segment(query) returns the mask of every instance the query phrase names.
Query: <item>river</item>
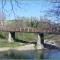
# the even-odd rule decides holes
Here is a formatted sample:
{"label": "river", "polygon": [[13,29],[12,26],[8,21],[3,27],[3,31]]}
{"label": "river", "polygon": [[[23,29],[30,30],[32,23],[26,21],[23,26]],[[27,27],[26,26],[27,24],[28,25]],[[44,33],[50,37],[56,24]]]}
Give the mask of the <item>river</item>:
{"label": "river", "polygon": [[7,59],[6,60],[10,59],[14,59],[17,60],[17,59],[21,60],[25,59],[23,60],[27,59],[25,60],[41,60],[39,59],[47,60],[48,59],[52,60],[55,59],[53,60],[57,59],[55,60],[60,59],[60,50],[50,50],[46,49],[48,50],[32,50],[28,51],[30,50],[24,51],[20,51],[10,50],[8,51],[0,52],[0,59],[5,59],[3,60]]}

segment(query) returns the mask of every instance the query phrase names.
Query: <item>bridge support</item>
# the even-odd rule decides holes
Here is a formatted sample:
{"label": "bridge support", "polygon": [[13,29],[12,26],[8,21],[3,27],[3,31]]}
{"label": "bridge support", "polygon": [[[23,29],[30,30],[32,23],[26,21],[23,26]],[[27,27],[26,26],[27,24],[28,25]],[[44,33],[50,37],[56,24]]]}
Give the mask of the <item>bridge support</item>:
{"label": "bridge support", "polygon": [[13,42],[15,39],[15,32],[9,32],[8,38],[8,42]]}
{"label": "bridge support", "polygon": [[38,33],[38,37],[37,44],[37,49],[43,49],[44,47],[43,48],[44,40],[44,34],[42,33]]}

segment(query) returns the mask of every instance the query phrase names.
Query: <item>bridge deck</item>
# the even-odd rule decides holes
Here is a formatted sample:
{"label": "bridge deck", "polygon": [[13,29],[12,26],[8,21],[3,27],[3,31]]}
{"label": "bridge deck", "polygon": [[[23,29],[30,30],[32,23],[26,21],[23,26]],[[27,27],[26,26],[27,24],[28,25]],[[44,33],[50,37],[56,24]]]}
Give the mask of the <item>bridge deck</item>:
{"label": "bridge deck", "polygon": [[34,28],[20,28],[16,29],[8,28],[1,28],[0,31],[5,32],[19,32],[23,33],[21,32],[28,33],[42,33],[55,34],[60,34],[59,31],[52,30],[46,29]]}

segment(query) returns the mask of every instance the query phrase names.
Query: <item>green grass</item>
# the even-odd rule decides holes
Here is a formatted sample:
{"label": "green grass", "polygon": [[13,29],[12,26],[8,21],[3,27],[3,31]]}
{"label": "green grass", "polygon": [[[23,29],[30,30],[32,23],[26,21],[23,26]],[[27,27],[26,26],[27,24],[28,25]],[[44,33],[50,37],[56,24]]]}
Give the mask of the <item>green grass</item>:
{"label": "green grass", "polygon": [[37,40],[37,34],[31,33],[16,33],[16,38],[21,39],[19,40],[24,40],[30,42],[36,42]]}
{"label": "green grass", "polygon": [[[37,40],[37,34],[31,33],[23,33],[15,32],[15,38],[22,40],[25,40],[29,42],[33,42]],[[8,39],[8,33],[4,32],[0,32],[0,40],[7,39]]]}
{"label": "green grass", "polygon": [[[13,47],[26,45],[27,43],[16,42],[12,42],[10,43],[7,41],[8,37],[8,33],[4,32],[0,32],[0,47]],[[30,42],[36,42],[37,40],[37,34],[31,33],[22,33],[16,32],[15,34],[15,38],[16,38],[23,41]]]}
{"label": "green grass", "polygon": [[1,48],[4,47],[13,47],[22,46],[27,45],[19,42],[7,42],[3,43],[5,42],[0,42],[0,46]]}

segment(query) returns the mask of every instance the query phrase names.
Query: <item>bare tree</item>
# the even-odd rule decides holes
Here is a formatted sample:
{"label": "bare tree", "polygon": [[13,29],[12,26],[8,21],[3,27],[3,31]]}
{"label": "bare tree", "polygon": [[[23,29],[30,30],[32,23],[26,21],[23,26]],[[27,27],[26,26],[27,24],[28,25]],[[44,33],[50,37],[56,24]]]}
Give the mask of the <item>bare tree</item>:
{"label": "bare tree", "polygon": [[50,2],[54,5],[52,5],[53,7],[47,11],[46,10],[47,14],[45,15],[52,17],[56,18],[55,19],[54,21],[58,22],[59,24],[60,22],[60,0],[59,2],[57,1],[55,2]]}
{"label": "bare tree", "polygon": [[0,10],[0,20],[6,20],[6,16],[5,16],[4,12],[1,12]]}
{"label": "bare tree", "polygon": [[5,24],[6,17],[5,14],[3,12],[0,12],[0,28],[1,30],[3,26],[4,28]]}
{"label": "bare tree", "polygon": [[[20,17],[15,13],[16,8],[15,7],[16,5],[18,9],[24,8],[23,7],[23,5],[26,6],[23,2],[22,4],[21,1],[17,0],[8,0],[8,1],[6,0],[0,0],[1,4],[1,7],[0,10],[1,8],[2,12],[6,12],[9,17],[11,15],[11,11],[12,12],[16,20],[16,17]],[[6,6],[8,2],[9,2],[11,7],[10,12],[10,14],[6,8],[5,10],[5,6]],[[14,4],[15,2],[15,6]]]}

